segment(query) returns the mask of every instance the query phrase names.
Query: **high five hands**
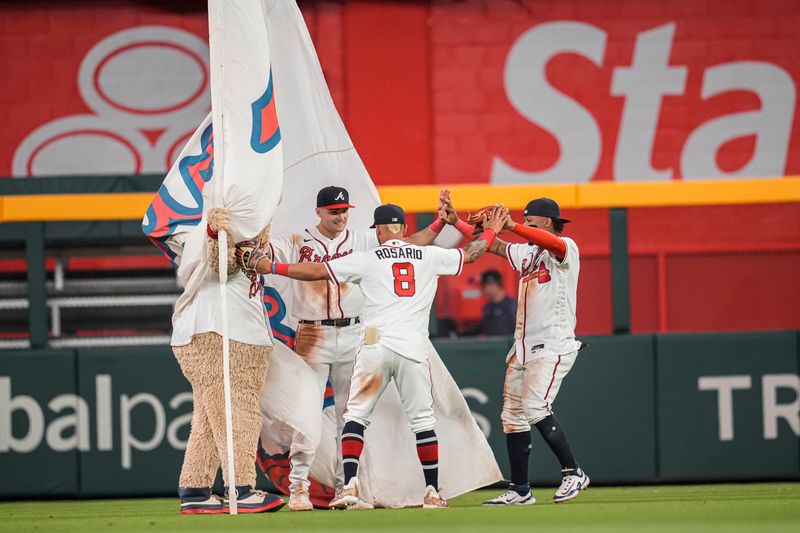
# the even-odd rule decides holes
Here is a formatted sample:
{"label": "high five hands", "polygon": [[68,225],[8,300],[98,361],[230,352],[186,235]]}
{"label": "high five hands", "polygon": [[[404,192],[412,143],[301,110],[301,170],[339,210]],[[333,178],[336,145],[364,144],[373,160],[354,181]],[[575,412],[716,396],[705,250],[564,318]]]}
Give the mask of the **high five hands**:
{"label": "high five hands", "polygon": [[509,211],[503,205],[499,205],[493,207],[490,213],[487,214],[483,220],[482,225],[484,230],[491,229],[498,235],[506,226],[510,219]]}
{"label": "high five hands", "polygon": [[[490,205],[482,208],[476,211],[469,216],[467,222],[473,225],[472,234],[477,235],[488,227],[486,224],[493,214],[498,214],[504,223],[499,228],[491,227],[499,234],[501,230],[512,229],[516,224],[511,218],[508,210],[501,204],[499,205]],[[451,200],[449,190],[444,189],[440,191],[438,217],[449,225],[458,225],[460,220]]]}

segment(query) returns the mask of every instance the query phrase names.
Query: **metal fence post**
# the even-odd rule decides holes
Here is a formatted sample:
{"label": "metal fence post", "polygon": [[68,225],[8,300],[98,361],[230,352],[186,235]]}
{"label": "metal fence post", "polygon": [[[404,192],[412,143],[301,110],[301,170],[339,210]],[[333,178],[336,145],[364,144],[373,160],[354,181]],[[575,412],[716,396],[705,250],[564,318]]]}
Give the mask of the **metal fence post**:
{"label": "metal fence post", "polygon": [[28,320],[30,344],[32,348],[42,348],[47,346],[48,338],[48,317],[46,297],[46,263],[44,229],[44,224],[39,222],[26,224],[27,295],[28,299]]}
{"label": "metal fence post", "polygon": [[612,290],[612,315],[613,333],[618,334],[630,333],[630,297],[629,274],[627,208],[611,208],[610,213],[611,274]]}

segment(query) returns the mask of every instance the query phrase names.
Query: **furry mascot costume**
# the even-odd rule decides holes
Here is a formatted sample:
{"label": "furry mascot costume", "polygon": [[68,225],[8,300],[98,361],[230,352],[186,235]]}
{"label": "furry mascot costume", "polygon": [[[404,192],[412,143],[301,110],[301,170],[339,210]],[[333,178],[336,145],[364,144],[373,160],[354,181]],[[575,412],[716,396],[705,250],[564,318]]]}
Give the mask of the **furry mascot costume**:
{"label": "furry mascot costume", "polygon": [[[216,238],[218,230],[226,230],[230,236],[230,220],[226,209],[215,208],[208,213],[207,261],[209,268],[193,301],[173,317],[174,329],[183,333],[185,345],[173,335],[173,351],[183,373],[191,384],[194,404],[190,433],[180,474],[179,489],[182,514],[214,514],[228,512],[228,503],[210,492],[218,469],[221,465],[225,487],[229,486],[227,459],[223,374],[223,341],[219,324],[218,242]],[[234,242],[228,241],[228,297],[230,316],[230,368],[235,476],[238,510],[242,513],[277,511],[285,504],[279,497],[254,489],[256,482],[255,460],[261,426],[260,403],[273,346],[260,296],[260,287],[256,278],[246,275],[236,263]],[[267,243],[269,225],[250,243],[259,249]]]}

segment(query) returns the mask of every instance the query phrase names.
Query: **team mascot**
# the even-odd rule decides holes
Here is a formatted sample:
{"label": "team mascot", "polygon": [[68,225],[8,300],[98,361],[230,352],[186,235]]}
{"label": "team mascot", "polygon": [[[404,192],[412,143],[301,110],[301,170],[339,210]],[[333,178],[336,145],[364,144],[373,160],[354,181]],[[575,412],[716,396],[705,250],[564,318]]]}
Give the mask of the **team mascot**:
{"label": "team mascot", "polygon": [[[185,305],[176,305],[174,319],[173,351],[183,373],[191,384],[194,404],[190,433],[180,474],[179,489],[182,514],[215,514],[228,512],[228,502],[210,493],[217,471],[221,464],[225,486],[229,486],[227,463],[226,428],[223,377],[223,344],[221,335],[218,232],[223,229],[231,236],[230,217],[225,209],[216,208],[209,211],[206,240],[207,264],[194,297]],[[248,276],[236,265],[234,242],[228,240],[227,296],[229,312],[231,397],[233,425],[233,443],[238,513],[253,513],[277,511],[285,504],[280,498],[255,489],[256,480],[255,461],[261,427],[260,402],[273,348],[261,300],[258,280]],[[268,241],[268,225],[250,244],[259,249]]]}

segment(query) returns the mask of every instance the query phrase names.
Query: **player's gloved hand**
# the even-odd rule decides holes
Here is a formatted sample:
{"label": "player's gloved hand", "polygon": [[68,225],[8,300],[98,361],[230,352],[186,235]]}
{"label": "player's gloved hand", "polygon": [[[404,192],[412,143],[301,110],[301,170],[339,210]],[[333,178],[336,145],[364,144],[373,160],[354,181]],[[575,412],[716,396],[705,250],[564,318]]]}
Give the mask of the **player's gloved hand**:
{"label": "player's gloved hand", "polygon": [[484,224],[496,207],[495,205],[490,205],[479,209],[468,216],[467,222],[475,227],[474,234],[480,234],[485,229]]}
{"label": "player's gloved hand", "polygon": [[271,263],[269,255],[259,245],[259,243],[252,241],[245,241],[237,243],[235,253],[237,263],[245,273],[259,273],[258,268],[260,261],[262,264],[262,273],[268,273],[271,269]]}
{"label": "player's gloved hand", "polygon": [[509,212],[504,206],[500,205],[493,208],[490,214],[485,219],[483,223],[483,228],[494,230],[495,234],[499,234],[504,228],[509,218]]}

